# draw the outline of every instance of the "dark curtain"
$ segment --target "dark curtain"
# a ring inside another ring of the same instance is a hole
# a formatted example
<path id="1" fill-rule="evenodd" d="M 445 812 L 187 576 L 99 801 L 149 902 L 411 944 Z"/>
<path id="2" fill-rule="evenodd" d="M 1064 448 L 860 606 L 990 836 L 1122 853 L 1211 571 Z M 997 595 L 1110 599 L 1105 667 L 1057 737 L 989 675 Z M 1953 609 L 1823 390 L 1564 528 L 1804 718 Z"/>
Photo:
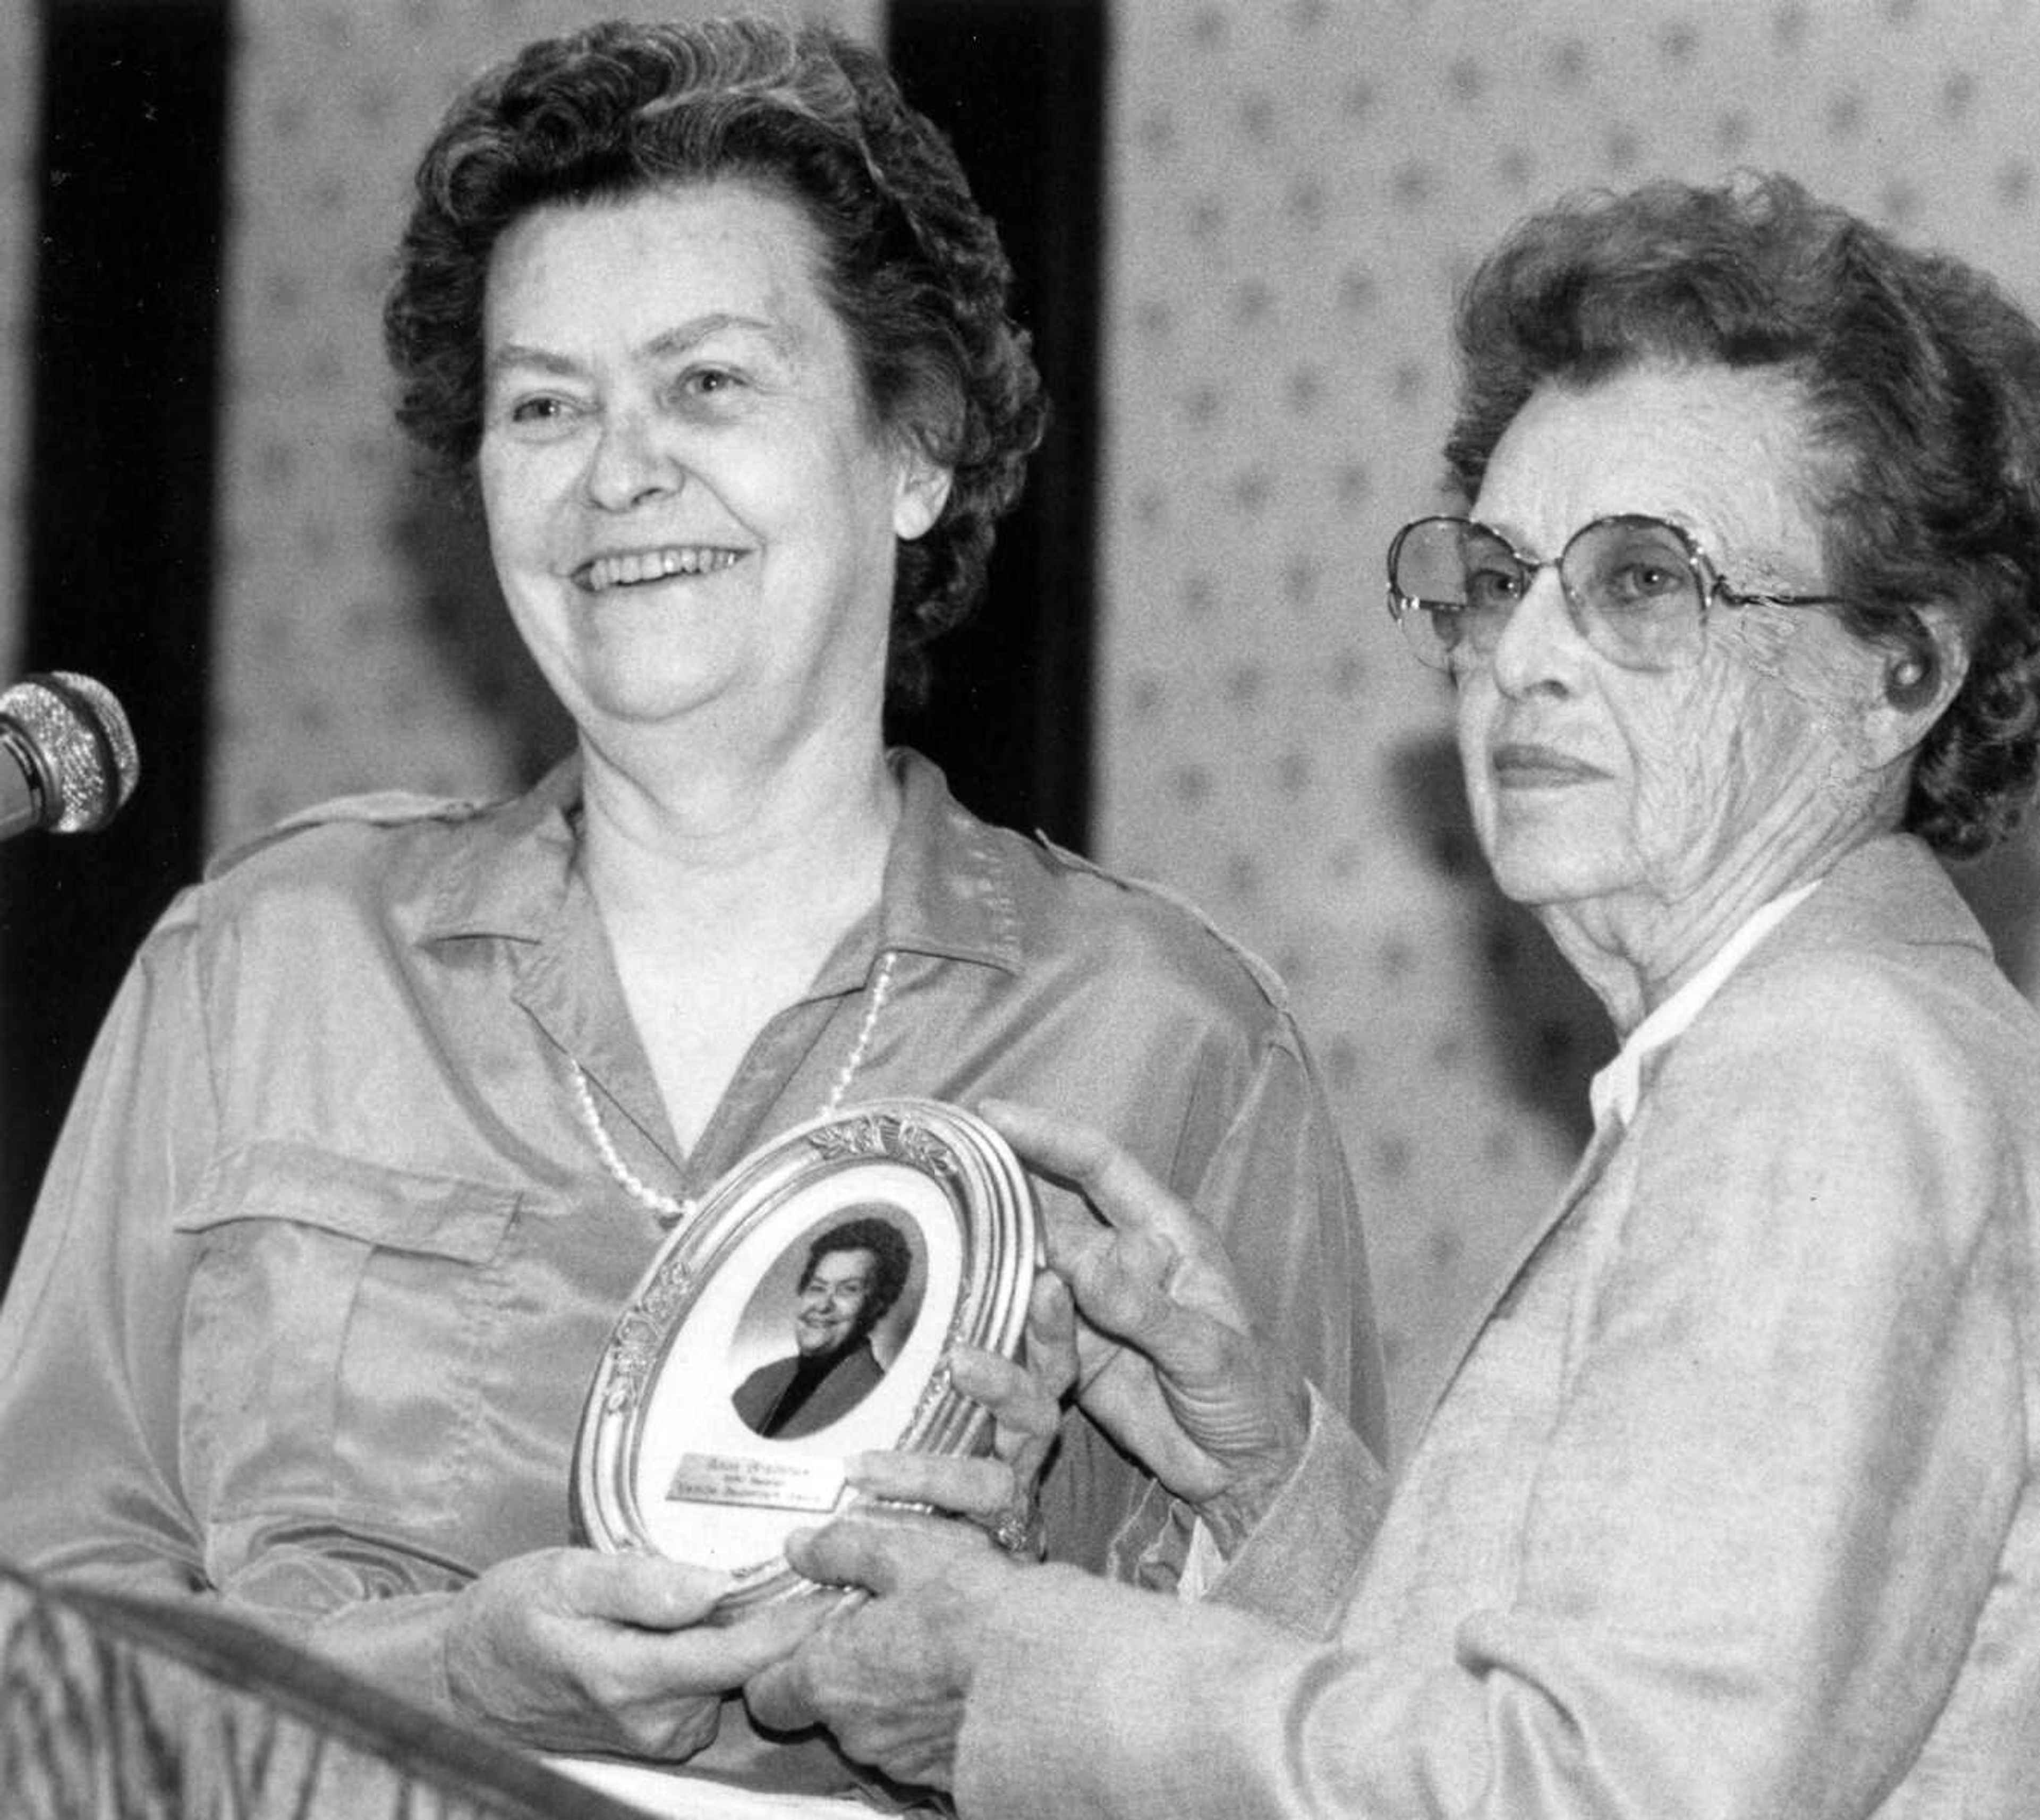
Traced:
<path id="1" fill-rule="evenodd" d="M 0 1007 L 5 1007 L 4 1106 L 0 1107 L 0 1274 L 10 1266 L 47 1156 L 89 1044 L 136 944 L 200 860 L 215 478 L 214 456 L 227 8 L 222 0 L 47 0 L 41 18 L 44 57 L 25 531 L 25 668 L 78 671 L 103 681 L 126 706 L 142 761 L 135 798 L 108 829 L 92 836 L 27 836 L 0 848 Z"/>
<path id="2" fill-rule="evenodd" d="M 908 100 L 947 133 L 980 203 L 998 223 L 1015 269 L 1014 316 L 1029 330 L 1052 403 L 1052 421 L 1019 506 L 1000 531 L 987 600 L 972 620 L 934 646 L 935 689 L 925 711 L 894 717 L 892 732 L 940 761 L 959 798 L 981 816 L 1083 847 L 1089 819 L 1104 90 L 1109 19 L 1103 0 L 892 0 L 888 55 Z"/>

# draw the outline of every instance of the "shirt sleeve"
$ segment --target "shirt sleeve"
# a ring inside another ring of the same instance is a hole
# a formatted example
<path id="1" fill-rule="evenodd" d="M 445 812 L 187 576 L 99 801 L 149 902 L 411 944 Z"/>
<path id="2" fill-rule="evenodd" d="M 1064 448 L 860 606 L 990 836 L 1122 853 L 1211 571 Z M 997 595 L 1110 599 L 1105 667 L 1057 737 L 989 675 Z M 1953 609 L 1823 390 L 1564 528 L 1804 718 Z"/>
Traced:
<path id="1" fill-rule="evenodd" d="M 989 1612 L 959 1753 L 959 1795 L 973 1816 L 1097 1810 L 1116 1814 L 1642 1820 L 1669 1814 L 1840 1820 L 1871 1812 L 1905 1773 L 1951 1697 L 2004 1555 L 2025 1463 L 2018 1301 L 2027 1289 L 2030 1134 L 1947 1043 L 1860 991 L 1793 1008 L 1823 1039 L 1787 1044 L 1768 1007 L 1730 1022 L 1664 1079 L 1630 1138 L 1637 1158 L 1566 1335 L 1563 1390 L 1508 1564 L 1433 1557 L 1436 1584 L 1402 1588 L 1410 1600 L 1452 1597 L 1456 1581 L 1497 1590 L 1444 1614 L 1451 1647 L 1424 1660 L 1360 1628 L 1347 1589 L 1319 1578 L 1314 1595 L 1345 1610 L 1336 1640 L 1315 1643 L 1243 1612 L 1054 1578 Z M 1781 1092 L 1780 1049 L 1795 1060 L 1791 1093 Z"/>
<path id="2" fill-rule="evenodd" d="M 178 1414 L 183 1263 L 171 1213 L 206 1165 L 215 1121 L 191 927 L 175 905 L 139 954 L 97 1039 L 54 1152 L 0 1316 L 0 1552 L 29 1571 L 141 1593 L 189 1592 L 206 1584 L 199 1531 L 180 1488 Z"/>
<path id="3" fill-rule="evenodd" d="M 1344 1415 L 1377 1459 L 1385 1457 L 1387 1422 L 1385 1375 L 1372 1309 L 1361 1218 L 1342 1148 L 1320 1080 L 1299 1032 L 1285 1012 L 1267 1041 L 1248 1087 L 1201 1178 L 1187 1190 L 1193 1204 L 1223 1236 L 1255 1309 L 1262 1310 L 1269 1336 L 1282 1344 L 1330 1406 Z"/>
<path id="4" fill-rule="evenodd" d="M 1222 1239 L 1265 1336 L 1283 1348 L 1330 1407 L 1349 1418 L 1376 1459 L 1385 1456 L 1386 1387 L 1366 1274 L 1364 1244 L 1349 1176 L 1320 1083 L 1293 1023 L 1285 1013 L 1277 1019 L 1205 1166 L 1193 1178 L 1170 1181 Z M 1192 1561 L 1196 1525 L 1193 1512 L 1151 1480 L 1114 1540 L 1109 1565 L 1114 1577 L 1156 1590 L 1180 1586 Z"/>
<path id="5" fill-rule="evenodd" d="M 0 1557 L 40 1578 L 158 1597 L 220 1597 L 241 1613 L 413 1698 L 446 1705 L 439 1643 L 449 1594 L 469 1577 L 464 1571 L 368 1536 L 314 1529 L 246 1543 L 229 1515 L 208 1522 L 191 1507 L 183 1474 L 189 1437 L 181 1426 L 187 1295 L 196 1243 L 176 1222 L 213 1165 L 219 1133 L 201 935 L 188 899 L 173 905 L 139 952 L 97 1037 L 56 1146 L 0 1316 Z M 253 1565 L 223 1571 L 221 1554 Z"/>

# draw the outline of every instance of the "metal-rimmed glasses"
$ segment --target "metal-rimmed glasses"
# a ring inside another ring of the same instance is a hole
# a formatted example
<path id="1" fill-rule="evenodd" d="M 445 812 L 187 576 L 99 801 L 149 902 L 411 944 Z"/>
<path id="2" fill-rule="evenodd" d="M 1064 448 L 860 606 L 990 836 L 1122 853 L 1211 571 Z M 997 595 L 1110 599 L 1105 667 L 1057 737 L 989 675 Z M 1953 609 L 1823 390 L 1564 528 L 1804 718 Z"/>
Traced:
<path id="1" fill-rule="evenodd" d="M 1521 553 L 1501 534 L 1468 516 L 1439 515 L 1419 518 L 1398 531 L 1388 553 L 1388 611 L 1420 662 L 1456 676 L 1489 660 L 1540 569 L 1555 566 L 1574 626 L 1590 647 L 1620 668 L 1659 672 L 1692 665 L 1703 649 L 1706 615 L 1710 605 L 1792 607 L 1840 604 L 1835 596 L 1741 592 L 1729 585 L 1688 531 L 1670 521 L 1641 513 L 1595 518 L 1574 533 L 1556 558 L 1537 559 Z"/>

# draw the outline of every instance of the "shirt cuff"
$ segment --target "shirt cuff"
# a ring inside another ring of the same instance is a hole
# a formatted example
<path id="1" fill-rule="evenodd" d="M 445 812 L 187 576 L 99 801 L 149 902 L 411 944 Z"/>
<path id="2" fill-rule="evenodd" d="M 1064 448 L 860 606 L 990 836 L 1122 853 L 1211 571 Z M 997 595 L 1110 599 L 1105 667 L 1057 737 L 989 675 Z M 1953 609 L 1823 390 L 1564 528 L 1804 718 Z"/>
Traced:
<path id="1" fill-rule="evenodd" d="M 1295 1471 L 1211 1583 L 1206 1596 L 1213 1601 L 1250 1611 L 1300 1635 L 1316 1639 L 1330 1635 L 1340 1602 L 1326 1597 L 1326 1588 L 1345 1586 L 1360 1570 L 1388 1501 L 1387 1474 L 1345 1422 L 1312 1385 L 1304 1451 Z"/>
<path id="2" fill-rule="evenodd" d="M 450 1593 L 421 1593 L 367 1601 L 314 1621 L 304 1635 L 305 1645 L 324 1658 L 385 1690 L 443 1717 L 458 1719 L 447 1679 L 445 1643 L 448 1607 L 459 1595 Z"/>

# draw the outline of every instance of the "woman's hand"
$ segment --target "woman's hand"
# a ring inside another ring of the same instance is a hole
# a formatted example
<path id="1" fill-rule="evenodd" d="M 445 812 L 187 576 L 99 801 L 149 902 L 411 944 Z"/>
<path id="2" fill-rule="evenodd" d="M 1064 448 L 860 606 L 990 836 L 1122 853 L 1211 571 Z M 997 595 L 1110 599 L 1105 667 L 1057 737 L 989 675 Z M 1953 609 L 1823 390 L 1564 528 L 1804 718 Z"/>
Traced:
<path id="1" fill-rule="evenodd" d="M 816 1598 L 777 1603 L 733 1624 L 709 1627 L 703 1621 L 731 1584 L 728 1574 L 648 1555 L 561 1548 L 512 1558 L 489 1569 L 455 1599 L 445 1643 L 445 1673 L 454 1705 L 466 1716 L 526 1746 L 554 1751 L 617 1753 L 657 1761 L 679 1761 L 698 1751 L 714 1738 L 721 1696 L 796 1645 L 824 1618 L 833 1601 Z"/>
<path id="2" fill-rule="evenodd" d="M 1061 1399 L 1075 1380 L 1077 1369 L 1075 1319 L 1068 1288 L 1059 1278 L 1045 1273 L 1037 1279 L 1030 1297 L 1022 1365 L 980 1349 L 959 1344 L 949 1356 L 953 1385 L 988 1410 L 994 1418 L 989 1454 L 965 1456 L 876 1451 L 851 1456 L 847 1473 L 851 1484 L 873 1498 L 923 1506 L 980 1525 L 1011 1554 L 1039 1555 L 1042 1543 L 1035 1499 L 1036 1484 L 1059 1429 Z"/>
<path id="3" fill-rule="evenodd" d="M 828 1583 L 866 1587 L 876 1595 L 867 1602 L 839 1608 L 790 1655 L 764 1668 L 746 1685 L 745 1700 L 755 1719 L 769 1727 L 789 1730 L 824 1723 L 850 1755 L 907 1783 L 946 1788 L 953 1786 L 955 1749 L 976 1658 L 981 1601 L 1019 1570 L 973 1526 L 904 1513 L 870 1510 L 790 1539 L 787 1557 L 800 1571 Z"/>
<path id="4" fill-rule="evenodd" d="M 1079 1186 L 1106 1222 L 1051 1221 L 1049 1262 L 1068 1283 L 1045 1274 L 1030 1304 L 1026 1372 L 988 1354 L 959 1353 L 957 1381 L 995 1411 L 998 1436 L 991 1459 L 945 1460 L 904 1455 L 864 1455 L 852 1477 L 863 1489 L 984 1518 L 1037 1471 L 1054 1428 L 1055 1403 L 1075 1374 L 1079 1400 L 1096 1420 L 1203 1515 L 1227 1548 L 1251 1525 L 1300 1456 L 1307 1419 L 1308 1394 L 1301 1377 L 1256 1338 L 1224 1251 L 1205 1227 L 1100 1133 L 1049 1115 L 992 1102 L 980 1109 L 1028 1163 Z M 746 1685 L 746 1704 L 763 1725 L 786 1729 L 824 1723 L 851 1755 L 906 1782 L 946 1788 L 984 1632 L 983 1608 L 1017 1569 L 970 1526 L 900 1512 L 870 1509 L 789 1540 L 787 1557 L 797 1571 L 824 1583 L 866 1589 L 870 1600 L 839 1608 L 790 1655 L 764 1668 Z"/>
<path id="5" fill-rule="evenodd" d="M 1143 1461 L 1169 1490 L 1193 1505 L 1228 1553 L 1293 1471 L 1304 1448 L 1309 1400 L 1304 1380 L 1275 1350 L 1258 1340 L 1223 1247 L 1205 1224 L 1102 1133 L 1071 1120 L 998 1101 L 979 1109 L 1032 1167 L 1077 1186 L 1104 1223 L 1051 1217 L 1048 1235 L 1049 1262 L 1068 1281 L 1085 1323 L 1076 1335 L 1078 1401 L 1101 1426 Z"/>
<path id="6" fill-rule="evenodd" d="M 850 1755 L 911 1784 L 949 1787 L 966 1689 L 974 1587 L 1010 1572 L 1014 1556 L 1038 1556 L 1042 1549 L 1034 1488 L 1060 1426 L 1061 1399 L 1076 1375 L 1075 1318 L 1067 1285 L 1044 1272 L 1031 1291 L 1022 1365 L 978 1348 L 957 1346 L 949 1356 L 951 1382 L 993 1416 L 991 1452 L 969 1457 L 873 1451 L 851 1458 L 849 1483 L 877 1499 L 931 1507 L 942 1516 L 867 1506 L 819 1532 L 800 1532 L 790 1540 L 786 1558 L 797 1571 L 828 1585 L 859 1587 L 878 1596 L 870 1602 L 839 1608 L 797 1653 L 764 1667 L 746 1686 L 746 1701 L 760 1723 L 786 1730 L 825 1723 Z"/>

